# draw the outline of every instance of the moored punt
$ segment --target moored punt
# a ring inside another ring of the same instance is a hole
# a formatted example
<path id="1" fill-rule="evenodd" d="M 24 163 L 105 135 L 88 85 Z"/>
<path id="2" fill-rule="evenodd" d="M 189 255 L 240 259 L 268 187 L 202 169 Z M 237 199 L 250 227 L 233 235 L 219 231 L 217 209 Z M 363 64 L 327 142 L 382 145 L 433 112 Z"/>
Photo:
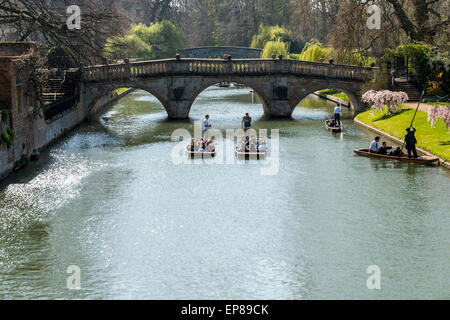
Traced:
<path id="1" fill-rule="evenodd" d="M 267 151 L 261 152 L 246 152 L 238 151 L 238 147 L 236 147 L 236 155 L 238 159 L 265 159 L 267 154 Z"/>
<path id="2" fill-rule="evenodd" d="M 326 129 L 332 132 L 339 133 L 343 131 L 343 129 L 342 122 L 340 127 L 335 127 L 329 126 L 329 121 L 331 120 L 327 120 L 326 119 L 325 124 Z"/>
<path id="3" fill-rule="evenodd" d="M 215 157 L 216 153 L 216 151 L 212 152 L 208 152 L 192 151 L 191 152 L 189 144 L 186 148 L 186 154 L 191 157 L 194 158 L 210 158 Z"/>
<path id="4" fill-rule="evenodd" d="M 439 158 L 435 157 L 428 156 L 424 156 L 417 158 L 410 158 L 403 156 L 403 157 L 384 155 L 379 154 L 375 153 L 371 153 L 370 154 L 369 149 L 355 149 L 354 152 L 359 155 L 372 158 L 375 158 L 387 160 L 392 160 L 411 163 L 422 164 L 432 164 L 435 162 L 439 162 Z"/>

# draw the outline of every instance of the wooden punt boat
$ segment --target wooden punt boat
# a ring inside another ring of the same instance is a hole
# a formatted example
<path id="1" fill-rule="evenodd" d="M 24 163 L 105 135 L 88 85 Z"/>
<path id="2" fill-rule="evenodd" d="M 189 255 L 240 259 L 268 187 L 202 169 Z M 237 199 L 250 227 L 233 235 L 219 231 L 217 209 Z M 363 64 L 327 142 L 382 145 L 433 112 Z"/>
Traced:
<path id="1" fill-rule="evenodd" d="M 325 123 L 325 125 L 326 129 L 334 133 L 341 133 L 343 130 L 344 129 L 342 125 L 342 121 L 341 123 L 341 127 L 333 127 L 329 126 L 329 124 L 330 120 L 326 120 Z"/>
<path id="2" fill-rule="evenodd" d="M 236 155 L 238 159 L 265 159 L 267 154 L 267 150 L 263 152 L 244 152 L 238 151 L 238 147 L 236 147 Z"/>
<path id="3" fill-rule="evenodd" d="M 432 164 L 435 162 L 439 162 L 439 158 L 435 157 L 428 156 L 424 156 L 417 158 L 400 157 L 396 156 L 383 155 L 369 152 L 369 149 L 355 149 L 354 152 L 359 155 L 362 156 L 387 160 L 392 160 L 410 163 L 423 164 Z"/>
<path id="4" fill-rule="evenodd" d="M 210 158 L 215 157 L 216 153 L 216 151 L 212 152 L 207 152 L 191 151 L 190 148 L 189 144 L 186 148 L 186 154 L 191 157 L 194 158 Z"/>

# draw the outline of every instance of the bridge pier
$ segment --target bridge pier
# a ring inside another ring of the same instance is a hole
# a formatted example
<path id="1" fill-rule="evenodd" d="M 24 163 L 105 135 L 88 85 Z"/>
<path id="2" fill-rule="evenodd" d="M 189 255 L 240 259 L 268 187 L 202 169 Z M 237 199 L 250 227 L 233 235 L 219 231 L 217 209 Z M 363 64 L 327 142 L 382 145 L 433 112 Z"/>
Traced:
<path id="1" fill-rule="evenodd" d="M 296 106 L 292 107 L 289 101 L 275 100 L 270 102 L 269 102 L 268 106 L 264 109 L 266 115 L 272 118 L 290 118 Z"/>
<path id="2" fill-rule="evenodd" d="M 170 119 L 176 120 L 189 119 L 190 105 L 189 101 L 185 100 L 186 101 L 169 101 L 163 105 L 166 110 L 169 118 Z"/>

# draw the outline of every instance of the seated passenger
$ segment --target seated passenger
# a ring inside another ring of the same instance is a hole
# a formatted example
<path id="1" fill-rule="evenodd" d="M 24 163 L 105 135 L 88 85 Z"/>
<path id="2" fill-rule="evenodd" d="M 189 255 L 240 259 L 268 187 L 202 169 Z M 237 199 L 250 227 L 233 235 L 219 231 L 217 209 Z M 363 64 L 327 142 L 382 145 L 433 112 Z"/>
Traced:
<path id="1" fill-rule="evenodd" d="M 400 146 L 399 148 L 398 146 L 397 148 L 389 153 L 389 156 L 404 157 L 405 155 L 401 150 Z"/>
<path id="2" fill-rule="evenodd" d="M 241 141 L 240 143 L 239 141 L 238 147 L 238 151 L 241 152 L 245 152 L 246 150 L 246 146 L 245 141 Z"/>
<path id="3" fill-rule="evenodd" d="M 203 143 L 202 141 L 202 143 L 200 149 L 199 147 L 199 152 L 205 152 L 206 146 L 206 144 L 203 140 L 202 138 Z"/>
<path id="4" fill-rule="evenodd" d="M 329 118 L 328 125 L 328 126 L 333 127 L 337 126 L 336 125 L 335 120 L 336 119 L 332 118 L 330 120 Z"/>
<path id="5" fill-rule="evenodd" d="M 263 145 L 264 144 L 265 145 L 266 144 L 264 138 L 260 138 L 258 141 L 257 145 L 260 146 L 258 145 Z"/>
<path id="6" fill-rule="evenodd" d="M 257 152 L 257 148 L 256 143 L 252 142 L 249 147 L 249 151 L 253 153 L 256 152 Z"/>
<path id="7" fill-rule="evenodd" d="M 377 153 L 379 150 L 379 144 L 380 138 L 378 135 L 373 142 L 370 144 L 369 151 L 371 153 Z"/>
<path id="8" fill-rule="evenodd" d="M 266 150 L 266 145 L 264 142 L 262 145 L 261 143 L 258 147 L 258 152 L 265 152 Z"/>
<path id="9" fill-rule="evenodd" d="M 206 146 L 205 151 L 208 152 L 212 153 L 215 152 L 215 147 L 211 140 L 207 140 L 209 141 L 206 144 Z"/>
<path id="10" fill-rule="evenodd" d="M 383 146 L 379 148 L 378 153 L 379 154 L 383 155 L 387 155 L 388 154 L 388 150 L 391 150 L 392 148 L 393 147 L 388 147 L 385 141 L 384 143 L 383 141 L 382 145 Z"/>
<path id="11" fill-rule="evenodd" d="M 195 150 L 196 148 L 196 140 L 194 139 L 192 139 L 188 148 L 189 148 L 189 151 L 193 152 L 197 151 Z"/>

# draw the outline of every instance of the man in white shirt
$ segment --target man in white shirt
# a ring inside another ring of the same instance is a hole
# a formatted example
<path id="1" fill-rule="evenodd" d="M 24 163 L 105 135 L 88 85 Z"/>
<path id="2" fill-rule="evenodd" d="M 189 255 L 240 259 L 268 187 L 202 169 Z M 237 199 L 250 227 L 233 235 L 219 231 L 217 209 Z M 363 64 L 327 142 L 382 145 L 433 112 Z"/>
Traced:
<path id="1" fill-rule="evenodd" d="M 334 114 L 335 122 L 336 127 L 341 127 L 341 115 L 342 111 L 340 105 L 337 105 L 334 110 Z"/>
<path id="2" fill-rule="evenodd" d="M 371 146 L 370 144 L 369 152 L 372 153 L 378 153 L 379 149 L 379 144 L 380 138 L 378 135 L 373 142 L 372 140 Z"/>
<path id="3" fill-rule="evenodd" d="M 209 122 L 209 115 L 206 115 L 204 120 L 203 123 L 203 127 L 204 139 L 206 142 L 209 138 L 209 134 L 211 126 L 212 127 Z"/>

